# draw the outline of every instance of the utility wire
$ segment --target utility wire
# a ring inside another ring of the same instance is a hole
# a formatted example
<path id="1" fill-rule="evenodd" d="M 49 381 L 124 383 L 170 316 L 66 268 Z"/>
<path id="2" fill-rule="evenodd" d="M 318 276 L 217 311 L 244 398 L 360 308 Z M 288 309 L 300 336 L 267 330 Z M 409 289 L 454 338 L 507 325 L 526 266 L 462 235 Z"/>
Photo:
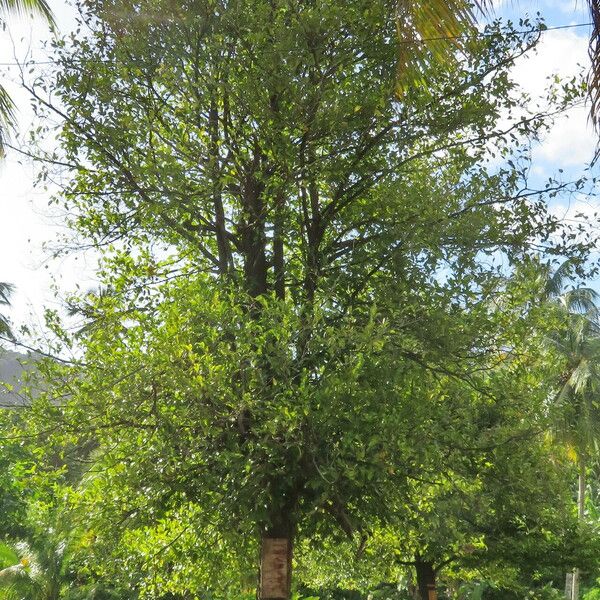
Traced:
<path id="1" fill-rule="evenodd" d="M 482 32 L 475 34 L 461 34 L 453 36 L 448 36 L 430 37 L 418 39 L 404 40 L 399 40 L 398 43 L 409 45 L 421 45 L 429 42 L 463 40 L 501 37 L 503 33 L 501 32 Z M 519 30 L 512 32 L 508 32 L 508 34 L 525 36 L 537 33 L 543 33 L 551 31 L 574 29 L 594 26 L 593 22 L 571 24 L 552 26 L 542 26 L 537 28 L 526 30 Z M 5 66 L 31 66 L 59 64 L 58 60 L 47 59 L 39 61 L 33 60 L 20 62 L 16 61 L 8 62 L 0 62 L 0 67 Z M 97 59 L 85 59 L 80 62 L 112 63 L 116 61 L 109 59 L 105 60 Z"/>
<path id="2" fill-rule="evenodd" d="M 501 30 L 497 32 L 482 32 L 475 34 L 461 34 L 453 36 L 444 36 L 423 38 L 418 40 L 400 40 L 398 43 L 402 44 L 417 45 L 429 42 L 440 41 L 445 41 L 476 39 L 500 37 L 504 34 Z M 543 33 L 551 31 L 579 28 L 594 26 L 594 22 L 586 22 L 566 25 L 548 26 L 542 25 L 539 27 L 527 30 L 518 30 L 511 32 L 507 32 L 508 35 L 512 34 L 525 36 L 536 33 Z"/>

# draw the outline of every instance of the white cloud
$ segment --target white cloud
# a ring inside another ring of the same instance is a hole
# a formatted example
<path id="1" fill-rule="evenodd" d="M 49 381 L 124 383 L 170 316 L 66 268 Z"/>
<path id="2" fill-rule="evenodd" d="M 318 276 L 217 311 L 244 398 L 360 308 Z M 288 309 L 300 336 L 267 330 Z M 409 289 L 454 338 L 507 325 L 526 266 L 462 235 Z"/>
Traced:
<path id="1" fill-rule="evenodd" d="M 555 11 L 572 18 L 579 18 L 582 14 L 586 14 L 587 10 L 586 5 L 584 0 L 531 0 L 520 2 L 516 2 L 512 0 L 492 0 L 491 5 L 493 9 L 497 11 L 501 9 L 511 9 L 518 15 L 526 13 L 531 15 L 541 11 L 542 14 Z"/>
<path id="2" fill-rule="evenodd" d="M 541 10 L 545 8 L 558 11 L 567 16 L 575 17 L 583 14 L 587 14 L 586 4 L 584 0 L 546 0 L 542 3 Z"/>
<path id="3" fill-rule="evenodd" d="M 534 161 L 541 159 L 561 167 L 569 167 L 580 166 L 590 162 L 594 155 L 597 141 L 597 136 L 588 120 L 589 109 L 585 107 L 580 107 L 571 110 L 557 121 L 540 145 L 534 150 Z"/>
<path id="4" fill-rule="evenodd" d="M 581 73 L 586 73 L 589 68 L 589 59 L 587 53 L 588 39 L 572 30 L 557 30 L 545 32 L 535 54 L 520 59 L 513 70 L 512 75 L 515 81 L 531 98 L 531 110 L 543 105 L 547 90 L 556 75 L 564 79 L 568 79 Z M 559 117 L 534 152 L 533 158 L 534 166 L 540 161 L 546 162 L 554 170 L 564 167 L 583 166 L 593 158 L 597 140 L 597 136 L 589 122 L 589 109 L 585 107 L 575 107 Z"/>
<path id="5" fill-rule="evenodd" d="M 2 190 L 0 209 L 2 232 L 0 239 L 0 281 L 7 281 L 17 286 L 10 315 L 16 325 L 27 323 L 36 326 L 40 326 L 43 306 L 58 307 L 51 288 L 54 281 L 63 290 L 73 290 L 79 281 L 85 286 L 90 280 L 94 265 L 87 264 L 84 255 L 58 260 L 49 260 L 43 245 L 47 242 L 52 242 L 65 230 L 62 221 L 52 216 L 47 205 L 48 193 L 34 188 L 35 168 L 30 164 L 19 164 L 13 154 L 0 168 L 0 183 Z"/>
<path id="6" fill-rule="evenodd" d="M 531 53 L 519 60 L 512 72 L 513 78 L 523 89 L 534 97 L 540 97 L 544 95 L 550 79 L 555 75 L 562 77 L 572 76 L 589 67 L 589 59 L 587 54 L 588 38 L 572 30 L 552 30 L 542 33 L 542 37 L 535 53 Z"/>
<path id="7" fill-rule="evenodd" d="M 51 288 L 54 281 L 64 290 L 72 290 L 79 281 L 85 286 L 93 272 L 93 265 L 85 264 L 85 258 L 48 261 L 48 257 L 43 248 L 44 243 L 54 241 L 65 225 L 51 216 L 47 203 L 50 193 L 34 187 L 36 168 L 30 161 L 9 150 L 7 158 L 0 162 L 0 221 L 2 228 L 0 239 L 0 280 L 16 285 L 12 308 L 8 313 L 15 325 L 26 324 L 33 325 L 40 329 L 43 307 L 57 305 Z M 43 59 L 45 55 L 42 47 L 44 39 L 49 39 L 50 35 L 44 22 L 22 18 L 10 20 L 7 30 L 0 33 L 0 63 L 20 62 L 25 58 Z M 27 94 L 10 80 L 19 78 L 17 67 L 2 66 L 2 83 L 8 90 L 16 106 L 16 111 L 21 131 L 26 131 L 33 118 Z M 65 2 L 53 2 L 52 6 L 59 26 L 64 32 L 71 29 L 74 22 L 73 9 Z"/>

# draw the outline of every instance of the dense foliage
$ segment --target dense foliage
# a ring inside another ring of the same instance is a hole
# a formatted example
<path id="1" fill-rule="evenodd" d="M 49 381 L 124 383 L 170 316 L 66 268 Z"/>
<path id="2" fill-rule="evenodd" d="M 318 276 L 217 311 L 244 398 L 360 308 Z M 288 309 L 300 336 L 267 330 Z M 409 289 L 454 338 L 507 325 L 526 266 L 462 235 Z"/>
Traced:
<path id="1" fill-rule="evenodd" d="M 259 552 L 269 538 L 286 539 L 295 549 L 294 588 L 307 593 L 399 594 L 398 586 L 425 599 L 436 585 L 449 596 L 548 594 L 570 568 L 597 573 L 598 534 L 572 510 L 573 465 L 568 448 L 553 431 L 567 403 L 554 403 L 570 363 L 554 340 L 571 321 L 547 291 L 548 262 L 567 255 L 575 273 L 594 239 L 570 230 L 547 209 L 549 198 L 584 186 L 553 181 L 536 191 L 527 179 L 529 145 L 558 112 L 580 98 L 584 90 L 573 81 L 553 91 L 547 113 L 532 114 L 508 77 L 512 63 L 534 45 L 537 37 L 495 23 L 449 66 L 429 57 L 426 83 L 397 94 L 397 32 L 392 3 L 382 1 L 198 0 L 188 2 L 81 0 L 81 32 L 54 44 L 58 66 L 50 100 L 45 79 L 29 85 L 42 118 L 60 117 L 60 147 L 47 168 L 68 168 L 69 177 L 54 202 L 65 207 L 80 242 L 101 249 L 101 289 L 70 299 L 70 310 L 82 320 L 74 334 L 52 312 L 47 316 L 63 353 L 73 349 L 74 362 L 48 361 L 39 367 L 47 388 L 27 412 L 5 417 L 28 469 L 10 476 L 8 495 L 26 479 L 33 488 L 18 517 L 31 526 L 11 536 L 30 539 L 30 554 L 46 565 L 48 599 L 68 596 L 147 598 L 253 597 L 256 588 Z"/>

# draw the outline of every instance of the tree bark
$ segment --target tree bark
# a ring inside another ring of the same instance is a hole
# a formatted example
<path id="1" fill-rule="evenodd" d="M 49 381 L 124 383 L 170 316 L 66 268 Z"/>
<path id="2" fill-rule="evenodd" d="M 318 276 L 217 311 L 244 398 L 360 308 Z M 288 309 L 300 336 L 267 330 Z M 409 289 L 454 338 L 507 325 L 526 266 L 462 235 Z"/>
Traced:
<path id="1" fill-rule="evenodd" d="M 573 578 L 573 573 L 569 571 L 566 575 L 565 586 L 565 596 L 566 600 L 572 600 Z"/>
<path id="2" fill-rule="evenodd" d="M 291 596 L 293 539 L 294 533 L 292 523 L 287 519 L 288 515 L 282 515 L 279 523 L 275 522 L 267 529 L 263 533 L 261 537 L 260 575 L 258 595 L 258 600 L 290 600 Z"/>
<path id="3" fill-rule="evenodd" d="M 219 275 L 223 276 L 227 274 L 229 269 L 230 257 L 229 243 L 227 239 L 227 232 L 225 222 L 225 214 L 221 191 L 220 176 L 219 153 L 219 117 L 217 103 L 213 93 L 211 99 L 209 113 L 210 149 L 210 154 L 209 158 L 211 175 L 213 183 L 212 190 L 215 215 L 214 218 L 215 233 L 218 251 L 218 261 Z"/>
<path id="4" fill-rule="evenodd" d="M 423 560 L 417 555 L 415 562 L 417 581 L 417 585 L 419 592 L 420 600 L 437 600 L 436 581 L 436 575 L 433 563 Z"/>

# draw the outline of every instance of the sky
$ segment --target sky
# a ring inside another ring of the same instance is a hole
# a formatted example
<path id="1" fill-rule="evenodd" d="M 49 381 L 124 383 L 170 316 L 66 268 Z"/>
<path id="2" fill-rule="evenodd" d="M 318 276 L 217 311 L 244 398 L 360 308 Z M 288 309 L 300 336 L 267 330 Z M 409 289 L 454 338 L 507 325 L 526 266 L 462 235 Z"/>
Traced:
<path id="1" fill-rule="evenodd" d="M 80 285 L 86 288 L 93 285 L 96 260 L 81 253 L 70 258 L 52 259 L 48 246 L 54 246 L 58 237 L 66 232 L 64 219 L 49 208 L 48 202 L 54 190 L 44 190 L 34 185 L 38 169 L 32 161 L 9 149 L 5 159 L 0 162 L 0 280 L 15 285 L 11 309 L 1 309 L 10 319 L 15 330 L 24 325 L 39 331 L 43 328 L 44 308 L 59 308 L 60 298 Z M 26 59 L 42 60 L 49 55 L 45 47 L 52 36 L 44 22 L 27 17 L 9 18 L 6 30 L 0 33 L 0 63 L 22 62 Z M 28 94 L 18 86 L 18 68 L 4 65 L 0 66 L 0 78 L 15 103 L 18 123 L 18 134 L 11 136 L 10 143 L 19 146 L 19 135 L 25 136 L 34 122 Z M 75 11 L 65 0 L 49 0 L 59 32 L 69 32 L 75 27 Z M 59 297 L 55 297 L 55 289 L 60 290 Z"/>
<path id="2" fill-rule="evenodd" d="M 44 308 L 59 308 L 62 298 L 78 286 L 84 289 L 93 288 L 96 259 L 93 254 L 79 253 L 68 258 L 53 259 L 48 249 L 65 230 L 65 221 L 48 207 L 48 201 L 53 191 L 35 187 L 36 165 L 14 151 L 10 151 L 0 165 L 0 281 L 10 282 L 16 286 L 12 308 L 5 310 L 16 329 L 23 324 L 37 330 L 42 330 Z M 543 95 L 549 79 L 555 74 L 567 76 L 576 74 L 581 67 L 587 68 L 588 27 L 545 31 L 536 54 L 518 63 L 513 70 L 513 77 L 534 99 Z M 595 152 L 596 136 L 589 125 L 587 108 L 579 108 L 562 117 L 534 151 L 532 173 L 541 180 L 548 177 L 561 168 L 569 174 L 581 173 Z M 43 60 L 47 55 L 43 45 L 50 37 L 43 23 L 23 18 L 10 20 L 7 30 L 0 32 L 0 79 L 12 95 L 16 105 L 20 133 L 25 135 L 33 119 L 27 95 L 15 82 L 18 74 L 17 69 L 4 64 L 27 59 Z M 548 27 L 559 27 L 589 22 L 585 0 L 495 0 L 495 16 L 517 22 L 521 16 L 541 13 Z M 552 208 L 561 218 L 570 219 L 578 211 L 590 216 L 600 207 L 598 202 L 582 198 L 571 204 L 558 200 Z M 69 32 L 74 26 L 74 11 L 65 0 L 50 0 L 60 32 Z"/>

